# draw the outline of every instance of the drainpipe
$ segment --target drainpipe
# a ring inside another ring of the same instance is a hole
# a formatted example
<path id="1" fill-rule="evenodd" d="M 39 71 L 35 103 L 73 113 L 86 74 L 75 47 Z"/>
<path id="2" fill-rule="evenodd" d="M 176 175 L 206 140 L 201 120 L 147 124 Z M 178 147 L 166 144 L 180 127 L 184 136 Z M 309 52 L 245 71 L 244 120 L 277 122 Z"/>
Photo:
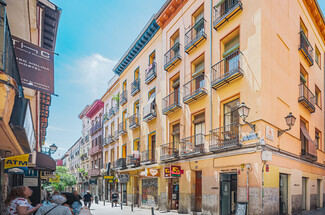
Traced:
<path id="1" fill-rule="evenodd" d="M 213 94 L 211 82 L 212 80 L 212 28 L 213 18 L 212 14 L 213 12 L 213 8 L 212 3 L 213 5 L 213 0 L 210 0 L 210 81 L 209 79 L 210 83 L 210 131 L 212 131 L 212 104 Z"/>
<path id="2" fill-rule="evenodd" d="M 267 162 L 263 162 L 262 171 L 262 215 L 264 215 L 264 167 L 266 163 Z"/>
<path id="3" fill-rule="evenodd" d="M 248 164 L 246 165 L 247 169 L 247 214 L 249 214 L 248 208 L 250 207 L 248 207 L 249 199 L 249 174 L 250 164 Z"/>

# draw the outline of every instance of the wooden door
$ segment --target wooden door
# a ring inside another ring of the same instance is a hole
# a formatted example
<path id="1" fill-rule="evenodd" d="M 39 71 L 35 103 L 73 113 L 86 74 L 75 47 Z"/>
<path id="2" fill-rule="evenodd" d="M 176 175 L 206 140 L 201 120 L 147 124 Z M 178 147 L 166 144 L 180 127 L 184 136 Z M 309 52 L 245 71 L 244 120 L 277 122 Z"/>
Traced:
<path id="1" fill-rule="evenodd" d="M 202 209 L 202 171 L 196 171 L 195 174 L 196 172 L 195 189 L 195 211 L 201 211 Z"/>

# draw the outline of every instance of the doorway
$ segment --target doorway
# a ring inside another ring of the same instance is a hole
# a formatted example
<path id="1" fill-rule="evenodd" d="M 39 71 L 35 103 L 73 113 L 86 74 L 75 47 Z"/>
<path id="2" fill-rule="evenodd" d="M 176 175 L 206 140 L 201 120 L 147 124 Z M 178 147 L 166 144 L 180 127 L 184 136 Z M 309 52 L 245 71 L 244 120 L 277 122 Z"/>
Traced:
<path id="1" fill-rule="evenodd" d="M 307 208 L 307 178 L 303 177 L 302 180 L 302 210 L 306 210 Z"/>
<path id="2" fill-rule="evenodd" d="M 171 178 L 169 179 L 168 180 L 168 206 L 170 209 L 171 210 L 178 210 L 179 202 L 179 179 L 177 178 Z"/>
<path id="3" fill-rule="evenodd" d="M 195 177 L 195 211 L 196 211 L 200 212 L 202 209 L 202 171 L 196 171 L 195 174 L 196 174 Z"/>
<path id="4" fill-rule="evenodd" d="M 322 207 L 321 200 L 321 193 L 322 195 L 321 188 L 321 180 L 319 179 L 317 179 L 317 208 L 318 208 Z"/>
<path id="5" fill-rule="evenodd" d="M 279 200 L 280 214 L 288 214 L 288 175 L 284 174 L 280 174 L 279 177 Z"/>
<path id="6" fill-rule="evenodd" d="M 123 183 L 121 184 L 122 188 L 122 202 L 126 204 L 127 202 L 127 184 L 125 183 Z"/>
<path id="7" fill-rule="evenodd" d="M 223 173 L 220 178 L 221 178 L 220 186 L 221 190 L 220 191 L 221 211 L 221 215 L 230 215 L 235 213 L 237 200 L 237 173 Z"/>

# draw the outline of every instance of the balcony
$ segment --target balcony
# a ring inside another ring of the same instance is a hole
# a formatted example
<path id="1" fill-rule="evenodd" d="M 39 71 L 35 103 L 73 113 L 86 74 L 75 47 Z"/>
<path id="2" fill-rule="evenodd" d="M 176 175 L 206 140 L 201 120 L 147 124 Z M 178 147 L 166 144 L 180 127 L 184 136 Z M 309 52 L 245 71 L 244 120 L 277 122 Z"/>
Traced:
<path id="1" fill-rule="evenodd" d="M 114 141 L 118 141 L 119 139 L 119 134 L 118 130 L 114 132 L 114 136 L 113 137 Z"/>
<path id="2" fill-rule="evenodd" d="M 148 122 L 156 118 L 157 114 L 156 116 L 156 109 L 155 98 L 151 99 L 150 99 L 145 107 L 144 106 L 143 113 L 143 120 L 144 122 Z"/>
<path id="3" fill-rule="evenodd" d="M 317 156 L 311 154 L 305 150 L 302 149 L 301 152 L 301 156 L 300 154 L 301 159 L 308 161 L 314 162 L 317 161 Z"/>
<path id="4" fill-rule="evenodd" d="M 151 149 L 151 150 L 142 151 L 141 154 L 140 158 L 141 157 L 140 161 L 142 162 L 139 162 L 143 165 L 145 165 L 152 164 L 157 162 L 156 160 L 157 154 L 155 149 Z"/>
<path id="5" fill-rule="evenodd" d="M 133 115 L 129 118 L 129 128 L 132 130 L 137 129 L 135 128 L 139 127 L 139 114 L 137 113 Z"/>
<path id="6" fill-rule="evenodd" d="M 205 87 L 205 78 L 204 74 L 201 74 L 197 76 L 190 81 L 185 84 L 184 83 L 183 102 L 186 104 L 188 104 L 199 99 L 200 98 L 206 95 L 207 95 L 207 91 Z"/>
<path id="7" fill-rule="evenodd" d="M 167 115 L 181 108 L 180 101 L 180 92 L 181 91 L 177 90 L 171 93 L 162 100 L 162 111 L 164 115 Z"/>
<path id="8" fill-rule="evenodd" d="M 103 124 L 107 121 L 108 121 L 109 118 L 107 113 L 106 112 L 103 116 Z"/>
<path id="9" fill-rule="evenodd" d="M 308 39 L 303 31 L 301 31 L 299 32 L 300 36 L 300 43 L 298 49 L 304 56 L 307 61 L 308 61 L 310 67 L 311 66 L 312 66 L 314 62 L 313 59 L 313 48 Z"/>
<path id="10" fill-rule="evenodd" d="M 92 169 L 88 171 L 88 175 L 90 176 L 94 176 L 92 177 L 96 176 L 100 176 L 100 170 L 98 169 Z"/>
<path id="11" fill-rule="evenodd" d="M 97 123 L 91 127 L 91 132 L 90 130 L 91 134 L 92 135 L 93 135 L 102 128 L 102 124 L 99 122 Z"/>
<path id="12" fill-rule="evenodd" d="M 89 149 L 89 155 L 91 156 L 101 152 L 102 150 L 102 146 L 98 145 L 96 146 L 95 146 Z"/>
<path id="13" fill-rule="evenodd" d="M 135 156 L 133 155 L 129 155 L 128 157 L 127 155 L 126 166 L 129 167 L 136 167 L 140 166 L 140 158 L 135 158 Z"/>
<path id="14" fill-rule="evenodd" d="M 124 90 L 120 95 L 120 105 L 124 105 L 127 101 L 127 90 Z"/>
<path id="15" fill-rule="evenodd" d="M 116 160 L 116 168 L 115 169 L 119 170 L 126 169 L 126 158 L 120 158 Z"/>
<path id="16" fill-rule="evenodd" d="M 178 42 L 174 44 L 174 45 L 170 50 L 165 53 L 164 58 L 164 69 L 167 71 L 173 67 L 175 65 L 181 60 L 180 51 L 180 44 Z"/>
<path id="17" fill-rule="evenodd" d="M 205 152 L 205 134 L 195 134 L 195 135 L 182 139 L 181 143 L 180 156 L 183 157 L 189 157 L 200 156 L 204 154 Z"/>
<path id="18" fill-rule="evenodd" d="M 173 141 L 175 142 L 166 143 L 168 144 L 161 145 L 161 155 L 160 157 L 161 161 L 168 162 L 166 161 L 171 161 L 179 159 L 179 142 Z"/>
<path id="19" fill-rule="evenodd" d="M 226 150 L 240 148 L 241 145 L 239 139 L 239 123 L 233 123 L 228 125 L 214 129 L 211 132 L 210 146 L 209 147 L 210 152 L 218 152 Z"/>
<path id="20" fill-rule="evenodd" d="M 109 120 L 111 118 L 115 115 L 115 109 L 116 108 L 112 107 L 109 109 L 108 116 Z"/>
<path id="21" fill-rule="evenodd" d="M 156 64 L 155 62 L 151 64 L 145 71 L 145 83 L 148 84 L 153 80 L 155 79 L 157 75 L 156 68 Z"/>
<path id="22" fill-rule="evenodd" d="M 108 135 L 104 140 L 104 145 L 108 145 L 114 142 L 114 138 L 113 135 Z"/>
<path id="23" fill-rule="evenodd" d="M 133 83 L 132 81 L 131 88 L 131 95 L 133 96 L 137 94 L 139 91 L 140 93 L 140 80 L 138 77 Z"/>
<path id="24" fill-rule="evenodd" d="M 314 113 L 315 111 L 315 97 L 314 95 L 304 83 L 301 83 L 299 86 L 299 95 L 298 102 L 302 104 L 310 113 Z"/>
<path id="25" fill-rule="evenodd" d="M 215 6 L 214 7 L 214 12 L 213 25 L 216 31 L 217 30 L 221 27 L 221 26 L 227 22 L 234 16 L 243 9 L 243 8 L 241 0 L 222 0 Z"/>
<path id="26" fill-rule="evenodd" d="M 123 135 L 127 133 L 126 126 L 126 121 L 122 121 L 124 122 L 119 123 L 118 128 L 118 133 L 119 135 Z"/>
<path id="27" fill-rule="evenodd" d="M 211 81 L 212 88 L 217 89 L 243 76 L 244 73 L 243 68 L 243 57 L 242 53 L 238 50 L 237 50 L 213 66 L 212 67 L 212 83 Z"/>
<path id="28" fill-rule="evenodd" d="M 200 43 L 207 38 L 207 36 L 205 30 L 205 26 L 206 20 L 203 18 L 201 18 L 185 35 L 185 51 L 188 55 L 189 53 L 189 52 L 198 46 L 199 44 Z"/>

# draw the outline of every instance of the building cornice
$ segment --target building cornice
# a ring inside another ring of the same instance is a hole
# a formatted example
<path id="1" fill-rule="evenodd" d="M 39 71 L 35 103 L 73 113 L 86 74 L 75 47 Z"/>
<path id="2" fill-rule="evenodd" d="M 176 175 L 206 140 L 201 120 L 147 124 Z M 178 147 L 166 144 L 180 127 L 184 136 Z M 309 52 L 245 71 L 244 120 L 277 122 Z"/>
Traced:
<path id="1" fill-rule="evenodd" d="M 157 18 L 157 24 L 162 28 L 167 25 L 170 21 L 179 11 L 185 4 L 188 0 L 170 0 L 166 2 L 158 13 L 159 15 Z"/>
<path id="2" fill-rule="evenodd" d="M 322 38 L 322 40 L 325 44 L 325 19 L 323 14 L 321 10 L 317 0 L 303 0 L 304 3 L 307 9 L 310 16 L 311 16 L 314 23 Z"/>
<path id="3" fill-rule="evenodd" d="M 97 99 L 98 100 L 95 100 L 91 106 L 85 114 L 88 118 L 91 118 L 101 110 L 104 106 L 103 102 Z"/>
<path id="4" fill-rule="evenodd" d="M 78 116 L 79 119 L 82 119 L 83 118 L 85 114 L 88 110 L 90 106 L 88 104 Z"/>

